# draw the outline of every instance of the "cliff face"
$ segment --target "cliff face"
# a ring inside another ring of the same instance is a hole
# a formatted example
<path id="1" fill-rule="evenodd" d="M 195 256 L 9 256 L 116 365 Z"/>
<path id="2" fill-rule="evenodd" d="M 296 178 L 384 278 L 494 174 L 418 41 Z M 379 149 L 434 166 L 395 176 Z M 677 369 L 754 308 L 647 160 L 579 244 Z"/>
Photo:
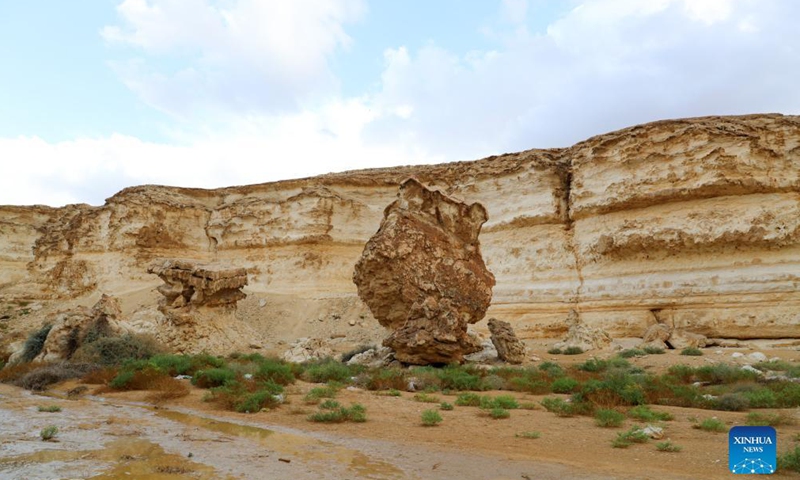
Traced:
<path id="1" fill-rule="evenodd" d="M 147 186 L 128 188 L 108 199 L 104 206 L 74 205 L 58 209 L 43 207 L 0 207 L 0 294 L 3 298 L 76 299 L 104 293 L 118 295 L 155 288 L 161 281 L 146 272 L 148 265 L 160 258 L 180 258 L 247 268 L 250 294 L 283 295 L 310 301 L 337 299 L 356 305 L 356 289 L 351 280 L 356 261 L 381 222 L 383 209 L 395 199 L 399 183 L 411 175 L 451 196 L 485 205 L 489 218 L 480 236 L 484 257 L 497 282 L 488 316 L 510 321 L 522 338 L 562 335 L 568 310 L 575 307 L 588 325 L 601 326 L 614 336 L 641 336 L 648 325 L 661 321 L 715 338 L 800 338 L 800 116 L 755 115 L 662 121 L 594 137 L 567 149 L 529 151 L 452 164 L 357 171 L 283 182 L 210 190 Z M 300 313 L 282 311 L 279 322 L 305 322 Z M 365 308 L 350 309 L 363 317 Z"/>

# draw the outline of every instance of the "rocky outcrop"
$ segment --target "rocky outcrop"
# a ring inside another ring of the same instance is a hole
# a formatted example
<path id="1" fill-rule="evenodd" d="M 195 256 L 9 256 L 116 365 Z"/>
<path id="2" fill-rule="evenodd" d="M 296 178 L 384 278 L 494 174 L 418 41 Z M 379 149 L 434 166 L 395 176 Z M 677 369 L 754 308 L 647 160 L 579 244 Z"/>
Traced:
<path id="1" fill-rule="evenodd" d="M 314 315 L 335 302 L 359 302 L 351 270 L 381 220 L 384 207 L 394 200 L 399 184 L 410 176 L 448 195 L 482 203 L 490 217 L 481 229 L 481 254 L 497 281 L 487 315 L 510 321 L 519 338 L 561 338 L 567 333 L 566 314 L 575 307 L 588 327 L 602 329 L 615 337 L 639 337 L 653 322 L 654 309 L 668 326 L 717 339 L 800 339 L 800 116 L 766 115 L 711 117 L 653 122 L 597 136 L 565 149 L 531 150 L 468 162 L 357 171 L 273 183 L 209 190 L 151 186 L 128 188 L 108 199 L 103 206 L 73 205 L 64 208 L 0 206 L 0 299 L 85 301 L 102 291 L 120 297 L 125 315 L 144 305 L 136 296 L 154 289 L 161 281 L 145 272 L 147 265 L 160 258 L 184 258 L 248 269 L 248 293 L 296 299 L 299 304 L 315 304 Z M 305 309 L 282 307 L 271 301 L 258 316 L 298 327 L 297 337 L 315 336 L 321 323 L 309 322 Z M 368 312 L 361 307 L 342 320 L 371 323 Z M 484 322 L 470 327 L 485 335 Z M 270 323 L 264 321 L 257 329 L 264 332 Z M 31 315 L 21 321 L 42 321 Z"/>
<path id="2" fill-rule="evenodd" d="M 483 206 L 477 203 L 469 205 L 427 188 L 414 178 L 401 183 L 397 200 L 387 207 L 378 232 L 367 242 L 363 254 L 356 264 L 353 279 L 361 298 L 381 325 L 392 331 L 383 344 L 395 351 L 395 358 L 404 363 L 419 364 L 462 362 L 464 355 L 478 351 L 480 347 L 467 332 L 467 326 L 482 320 L 490 303 L 495 279 L 486 267 L 481 256 L 478 235 L 488 216 Z"/>
<path id="3" fill-rule="evenodd" d="M 555 344 L 554 348 L 560 349 L 579 348 L 584 351 L 604 348 L 609 346 L 611 342 L 611 338 L 609 334 L 602 329 L 589 327 L 582 322 L 580 316 L 577 311 L 571 310 L 568 315 L 566 322 L 568 326 L 568 331 L 564 340 Z"/>
<path id="4" fill-rule="evenodd" d="M 322 339 L 310 338 L 301 338 L 294 342 L 282 355 L 282 359 L 288 362 L 297 363 L 301 363 L 333 357 L 333 351 L 328 341 Z"/>
<path id="5" fill-rule="evenodd" d="M 526 354 L 526 348 L 524 342 L 517 338 L 512 328 L 510 323 L 492 318 L 488 320 L 488 327 L 491 334 L 491 341 L 497 352 L 498 358 L 509 363 L 516 364 L 521 364 L 525 360 Z"/>
<path id="6" fill-rule="evenodd" d="M 198 266 L 187 261 L 173 260 L 167 260 L 155 264 L 148 268 L 148 273 L 156 274 L 166 283 L 157 289 L 165 297 L 160 303 L 160 310 L 165 313 L 173 314 L 173 310 L 190 309 L 203 306 L 213 307 L 222 306 L 235 306 L 238 301 L 247 297 L 241 290 L 247 283 L 247 274 L 246 269 L 240 268 L 229 269 Z"/>

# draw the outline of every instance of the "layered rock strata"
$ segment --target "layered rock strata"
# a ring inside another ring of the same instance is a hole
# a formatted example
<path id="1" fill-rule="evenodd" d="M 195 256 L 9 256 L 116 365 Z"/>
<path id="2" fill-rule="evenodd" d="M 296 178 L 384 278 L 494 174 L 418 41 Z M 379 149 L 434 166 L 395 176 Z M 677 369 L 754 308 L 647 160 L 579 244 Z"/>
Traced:
<path id="1" fill-rule="evenodd" d="M 186 258 L 198 262 L 219 262 L 249 271 L 248 293 L 296 298 L 307 304 L 358 300 L 351 270 L 402 181 L 412 175 L 433 189 L 481 203 L 490 215 L 481 232 L 482 255 L 497 281 L 488 315 L 510 322 L 520 338 L 562 338 L 568 329 L 565 320 L 570 309 L 577 309 L 587 327 L 600 327 L 613 336 L 639 337 L 656 322 L 711 338 L 800 338 L 800 117 L 773 114 L 660 121 L 600 135 L 564 149 L 532 150 L 469 162 L 348 172 L 274 183 L 210 190 L 147 186 L 128 188 L 108 199 L 104 206 L 73 205 L 65 207 L 0 207 L 0 299 L 87 299 L 101 291 L 121 297 L 156 287 L 160 282 L 145 270 L 157 258 Z M 291 309 L 270 310 L 271 302 L 262 313 L 273 321 L 300 324 L 308 319 Z M 362 311 L 352 310 L 357 322 Z M 138 309 L 138 302 L 122 309 Z"/>

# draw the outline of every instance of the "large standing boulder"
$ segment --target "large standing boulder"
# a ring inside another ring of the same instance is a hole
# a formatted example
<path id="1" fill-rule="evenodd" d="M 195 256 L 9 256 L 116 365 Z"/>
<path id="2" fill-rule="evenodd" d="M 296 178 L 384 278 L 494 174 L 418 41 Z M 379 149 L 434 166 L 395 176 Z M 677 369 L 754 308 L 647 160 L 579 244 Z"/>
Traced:
<path id="1" fill-rule="evenodd" d="M 396 352 L 396 359 L 404 363 L 419 364 L 462 362 L 464 355 L 481 350 L 479 343 L 467 333 L 467 326 L 482 320 L 490 303 L 495 279 L 482 260 L 478 237 L 481 227 L 488 217 L 485 209 L 480 203 L 466 204 L 451 198 L 438 191 L 430 190 L 415 179 L 408 179 L 401 184 L 397 199 L 384 210 L 384 218 L 378 231 L 368 242 L 355 267 L 353 278 L 361 298 L 381 325 L 393 331 L 382 343 Z"/>
<path id="2" fill-rule="evenodd" d="M 509 363 L 516 364 L 521 364 L 525 360 L 526 354 L 526 349 L 525 345 L 515 334 L 510 323 L 492 318 L 488 320 L 488 325 L 491 336 L 491 341 L 497 351 L 498 358 Z"/>

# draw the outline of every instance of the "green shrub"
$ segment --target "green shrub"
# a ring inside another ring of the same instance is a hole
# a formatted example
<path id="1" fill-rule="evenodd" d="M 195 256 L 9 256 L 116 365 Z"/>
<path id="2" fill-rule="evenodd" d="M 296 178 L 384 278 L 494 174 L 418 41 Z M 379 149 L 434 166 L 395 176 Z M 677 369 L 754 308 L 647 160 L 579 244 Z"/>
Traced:
<path id="1" fill-rule="evenodd" d="M 131 370 L 127 370 L 119 373 L 109 383 L 109 387 L 116 390 L 121 390 L 126 389 L 133 379 L 136 372 Z"/>
<path id="2" fill-rule="evenodd" d="M 583 371 L 595 373 L 604 371 L 609 368 L 609 361 L 605 360 L 598 359 L 592 358 L 577 366 L 578 369 Z"/>
<path id="3" fill-rule="evenodd" d="M 236 379 L 236 373 L 228 368 L 212 368 L 210 369 L 197 371 L 191 381 L 192 384 L 201 388 L 210 388 L 222 386 Z"/>
<path id="4" fill-rule="evenodd" d="M 380 368 L 371 371 L 362 382 L 365 387 L 370 390 L 385 390 L 389 389 L 400 390 L 405 390 L 407 385 L 404 371 L 398 368 Z"/>
<path id="5" fill-rule="evenodd" d="M 489 415 L 494 419 L 502 419 L 509 418 L 510 416 L 510 412 L 506 409 L 499 407 L 495 407 L 490 410 L 489 411 Z"/>
<path id="6" fill-rule="evenodd" d="M 565 375 L 564 369 L 558 364 L 554 362 L 547 361 L 542 363 L 538 366 L 538 370 L 544 373 L 551 378 L 557 378 Z"/>
<path id="7" fill-rule="evenodd" d="M 314 363 L 306 364 L 304 367 L 303 378 L 308 381 L 314 383 L 325 383 L 329 381 L 349 382 L 351 378 L 357 375 L 364 370 L 364 366 L 349 366 L 335 360 L 328 358 Z"/>
<path id="8" fill-rule="evenodd" d="M 55 413 L 63 411 L 61 407 L 57 405 L 53 405 L 43 406 L 39 405 L 41 406 L 38 406 L 38 411 L 41 412 Z"/>
<path id="9" fill-rule="evenodd" d="M 788 470 L 796 472 L 800 472 L 800 446 L 795 446 L 793 450 L 788 450 L 787 452 L 783 453 L 778 456 L 777 463 L 778 469 L 784 470 Z"/>
<path id="10" fill-rule="evenodd" d="M 699 429 L 704 431 L 713 432 L 727 432 L 728 428 L 723 422 L 716 418 L 712 417 L 706 419 L 701 422 L 693 424 L 691 428 Z"/>
<path id="11" fill-rule="evenodd" d="M 414 395 L 413 399 L 418 402 L 427 403 L 440 403 L 440 401 L 439 397 L 434 396 L 426 394 L 427 393 L 420 393 L 415 395 Z"/>
<path id="12" fill-rule="evenodd" d="M 595 422 L 597 426 L 607 428 L 615 428 L 621 426 L 625 419 L 625 415 L 615 410 L 609 409 L 600 409 L 595 412 Z"/>
<path id="13" fill-rule="evenodd" d="M 776 394 L 777 408 L 791 408 L 800 407 L 800 383 L 782 381 L 769 383 L 768 386 Z"/>
<path id="14" fill-rule="evenodd" d="M 479 385 L 479 389 L 484 391 L 491 390 L 503 390 L 507 388 L 506 382 L 503 378 L 497 375 L 490 374 L 482 378 Z"/>
<path id="15" fill-rule="evenodd" d="M 637 420 L 644 422 L 668 421 L 673 420 L 673 416 L 670 413 L 666 412 L 653 411 L 648 405 L 639 405 L 632 408 L 627 412 L 628 416 Z"/>
<path id="16" fill-rule="evenodd" d="M 767 388 L 760 388 L 749 391 L 743 392 L 744 397 L 745 397 L 750 408 L 775 408 L 778 404 L 778 400 L 775 392 Z"/>
<path id="17" fill-rule="evenodd" d="M 558 355 L 563 353 L 563 351 L 559 348 L 555 348 L 555 347 L 548 350 L 547 351 L 548 354 L 554 355 Z"/>
<path id="18" fill-rule="evenodd" d="M 474 393 L 464 393 L 458 395 L 454 403 L 459 406 L 480 406 L 481 402 L 481 397 Z"/>
<path id="19" fill-rule="evenodd" d="M 480 390 L 481 384 L 481 378 L 477 371 L 471 367 L 455 365 L 449 365 L 439 370 L 438 376 L 441 383 L 441 388 L 446 389 L 462 391 L 467 390 Z"/>
<path id="20" fill-rule="evenodd" d="M 55 438 L 59 431 L 58 426 L 51 425 L 43 428 L 40 432 L 40 436 L 43 441 L 49 441 Z"/>
<path id="21" fill-rule="evenodd" d="M 663 348 L 650 345 L 646 346 L 642 349 L 646 354 L 654 355 L 652 354 L 665 354 L 665 350 Z"/>
<path id="22" fill-rule="evenodd" d="M 563 377 L 555 379 L 551 385 L 551 389 L 553 393 L 565 394 L 574 392 L 579 385 L 578 381 L 572 378 L 568 377 Z"/>
<path id="23" fill-rule="evenodd" d="M 271 408 L 276 406 L 280 403 L 273 392 L 269 387 L 243 396 L 243 398 L 236 403 L 235 408 L 236 411 L 242 413 L 253 413 L 258 412 L 265 408 Z"/>
<path id="24" fill-rule="evenodd" d="M 645 351 L 638 349 L 627 349 L 620 352 L 619 356 L 623 358 L 628 358 L 644 356 L 647 354 Z"/>
<path id="25" fill-rule="evenodd" d="M 326 399 L 325 401 L 321 403 L 319 408 L 321 409 L 328 410 L 333 410 L 338 409 L 342 406 L 339 402 L 332 399 Z"/>
<path id="26" fill-rule="evenodd" d="M 726 393 L 710 401 L 709 404 L 714 410 L 731 411 L 739 411 L 746 410 L 750 405 L 747 397 L 740 393 Z"/>
<path id="27" fill-rule="evenodd" d="M 49 324 L 42 327 L 38 330 L 31 333 L 26 339 L 21 357 L 21 362 L 25 363 L 30 362 L 43 351 L 42 350 L 47 337 L 52 328 L 52 324 Z"/>
<path id="28" fill-rule="evenodd" d="M 683 349 L 680 353 L 681 355 L 688 356 L 702 356 L 703 352 L 698 348 L 694 347 L 688 347 Z"/>
<path id="29" fill-rule="evenodd" d="M 692 381 L 694 373 L 694 368 L 687 365 L 680 364 L 676 365 L 673 365 L 668 368 L 668 375 L 674 378 L 678 381 L 682 383 L 689 383 Z"/>
<path id="30" fill-rule="evenodd" d="M 71 358 L 75 360 L 96 363 L 105 366 L 117 366 L 133 360 L 144 360 L 164 351 L 162 347 L 151 337 L 145 335 L 131 334 L 127 334 L 117 337 L 101 337 L 92 342 L 82 344 Z"/>
<path id="31" fill-rule="evenodd" d="M 440 414 L 435 410 L 426 410 L 422 412 L 421 417 L 421 421 L 423 426 L 435 426 L 442 422 L 443 420 Z"/>
<path id="32" fill-rule="evenodd" d="M 540 405 L 534 402 L 523 402 L 519 404 L 519 408 L 525 410 L 538 410 Z"/>
<path id="33" fill-rule="evenodd" d="M 223 359 L 208 354 L 186 355 L 164 354 L 158 354 L 151 357 L 148 363 L 158 369 L 167 373 L 171 376 L 182 375 L 194 375 L 197 371 L 215 368 L 222 368 L 227 365 Z"/>
<path id="34" fill-rule="evenodd" d="M 501 396 L 493 397 L 485 396 L 480 398 L 479 408 L 486 410 L 490 410 L 495 408 L 510 409 L 516 409 L 520 407 L 516 399 L 510 395 L 499 395 Z"/>
<path id="35" fill-rule="evenodd" d="M 52 385 L 70 379 L 80 378 L 97 369 L 94 365 L 62 362 L 61 363 L 45 364 L 26 364 L 25 367 L 30 369 L 18 378 L 13 379 L 12 383 L 17 386 L 33 391 L 43 391 Z"/>
<path id="36" fill-rule="evenodd" d="M 340 423 L 348 421 L 357 423 L 366 422 L 366 409 L 361 405 L 356 403 L 348 407 L 339 406 L 328 410 L 323 410 L 315 413 L 308 417 L 309 420 L 313 422 L 330 423 Z M 331 402 L 339 404 L 338 402 L 332 401 Z"/>
<path id="37" fill-rule="evenodd" d="M 254 378 L 264 381 L 271 381 L 281 385 L 288 385 L 294 383 L 295 379 L 295 376 L 291 366 L 280 360 L 266 358 L 259 362 L 259 366 L 257 371 L 254 375 Z"/>
<path id="38" fill-rule="evenodd" d="M 748 381 L 754 381 L 758 379 L 758 373 L 727 364 L 717 364 L 698 367 L 693 372 L 693 376 L 697 381 L 708 382 L 712 384 L 727 384 Z"/>
<path id="39" fill-rule="evenodd" d="M 576 355 L 584 353 L 583 349 L 581 347 L 575 346 L 571 346 L 564 349 L 563 354 L 566 355 Z"/>
<path id="40" fill-rule="evenodd" d="M 335 398 L 338 392 L 336 388 L 328 386 L 329 387 L 318 387 L 312 388 L 305 396 L 303 401 L 307 404 L 316 404 L 320 402 L 324 398 Z"/>
<path id="41" fill-rule="evenodd" d="M 541 404 L 547 411 L 555 414 L 561 417 L 569 417 L 576 414 L 572 404 L 565 401 L 563 399 L 551 397 L 542 398 Z"/>
<path id="42" fill-rule="evenodd" d="M 635 443 L 645 443 L 650 439 L 639 427 L 635 427 L 625 432 L 619 433 L 612 443 L 612 447 L 617 448 L 626 448 Z"/>
<path id="43" fill-rule="evenodd" d="M 664 441 L 666 442 L 661 442 L 656 444 L 657 450 L 663 452 L 680 452 L 682 449 L 682 447 L 673 443 L 669 441 Z"/>
<path id="44" fill-rule="evenodd" d="M 515 433 L 515 437 L 520 438 L 533 439 L 537 439 L 541 437 L 541 433 L 537 431 L 526 431 L 522 432 Z"/>
<path id="45" fill-rule="evenodd" d="M 791 416 L 784 413 L 766 414 L 768 413 L 749 412 L 746 418 L 746 425 L 751 426 L 771 426 L 775 427 L 785 425 L 791 425 L 795 423 L 794 419 Z"/>
<path id="46" fill-rule="evenodd" d="M 450 411 L 454 409 L 454 406 L 451 404 L 446 402 L 442 402 L 441 404 L 440 402 L 440 408 L 441 410 Z"/>

